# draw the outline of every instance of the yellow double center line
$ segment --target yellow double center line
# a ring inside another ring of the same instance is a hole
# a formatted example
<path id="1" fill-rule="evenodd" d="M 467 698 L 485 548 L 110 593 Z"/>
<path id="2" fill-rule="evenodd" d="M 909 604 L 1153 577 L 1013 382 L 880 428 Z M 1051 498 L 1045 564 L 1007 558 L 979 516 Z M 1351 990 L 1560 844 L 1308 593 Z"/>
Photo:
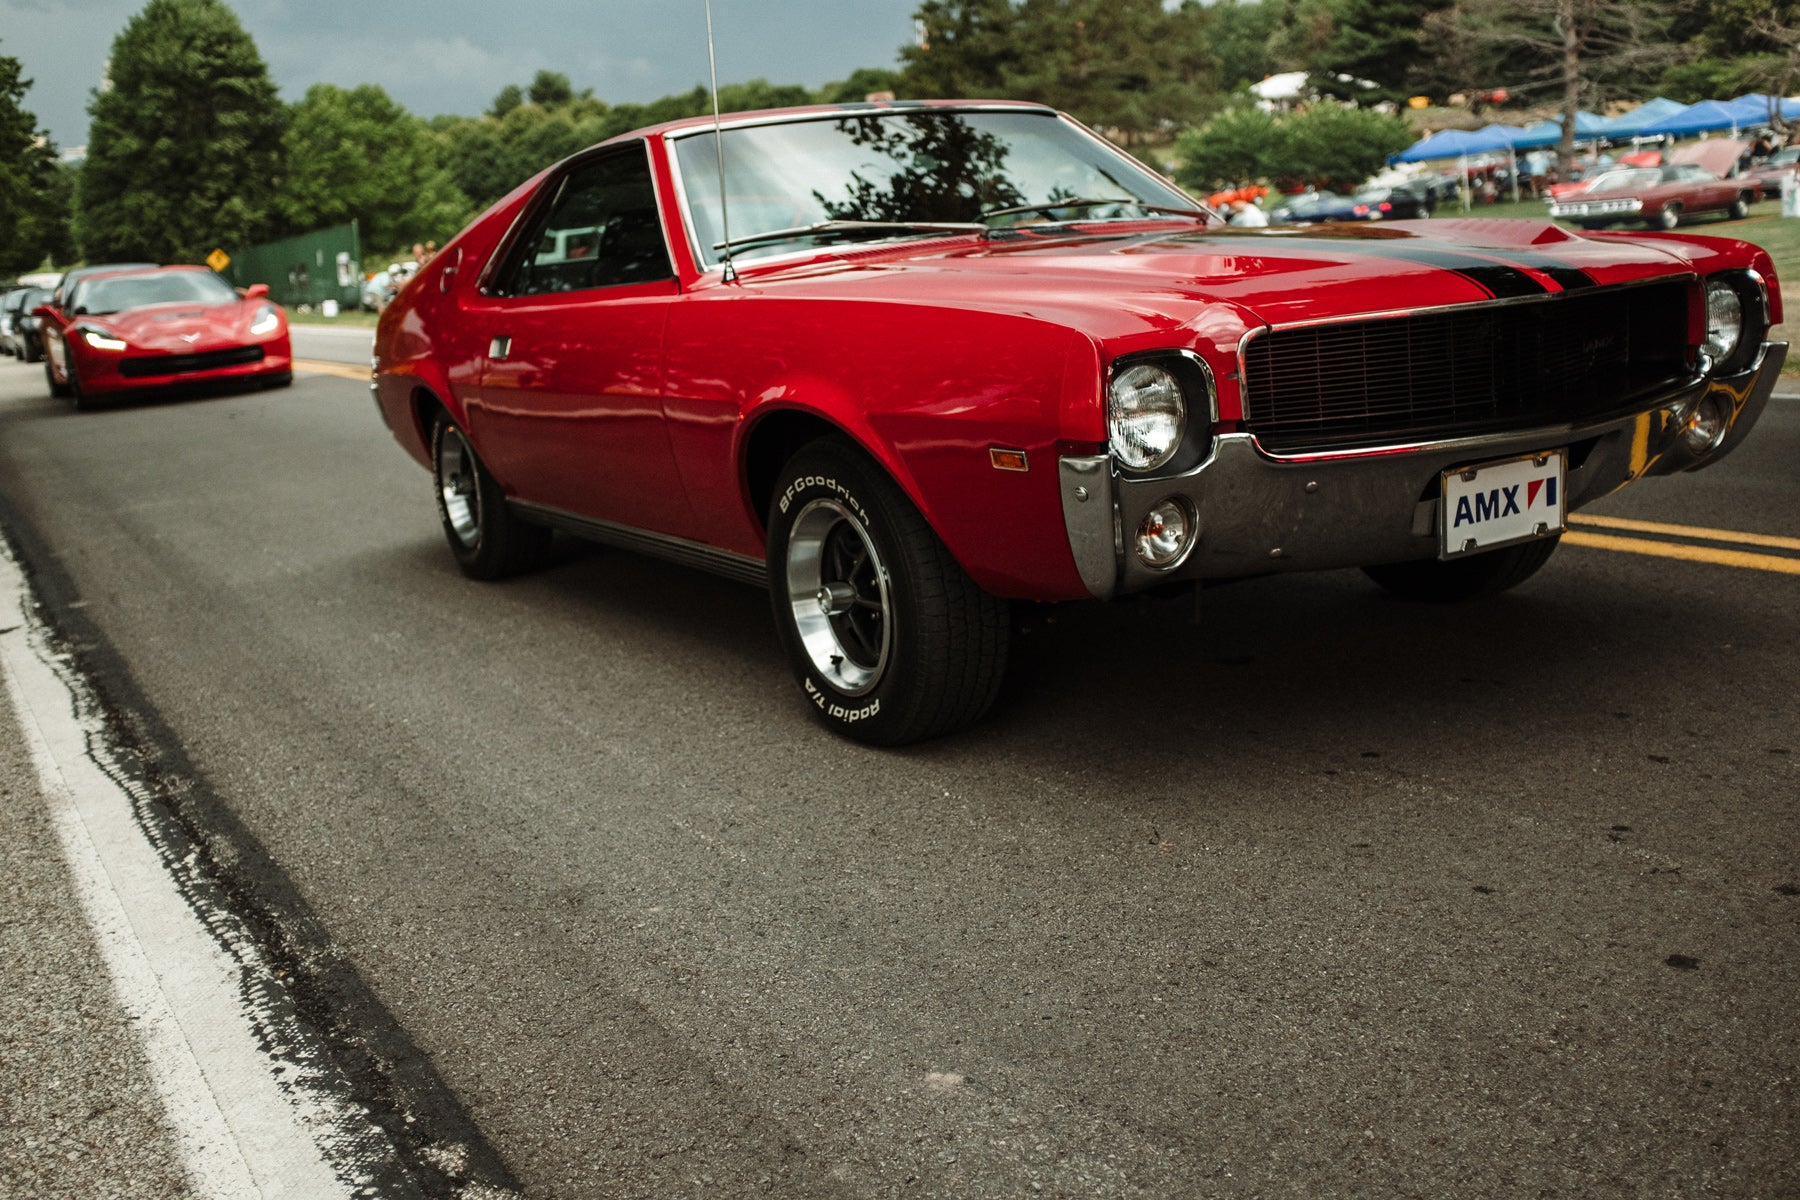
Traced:
<path id="1" fill-rule="evenodd" d="M 1758 534 L 1591 515 L 1571 516 L 1571 527 L 1561 540 L 1570 545 L 1800 576 L 1800 538 Z M 1720 543 L 1717 547 L 1655 540 L 1651 537 L 1589 532 L 1588 528 L 1620 531 L 1629 534 L 1679 538 Z M 1794 552 L 1796 557 L 1753 552 L 1731 546 L 1752 546 Z"/>
<path id="2" fill-rule="evenodd" d="M 370 380 L 371 373 L 369 367 L 337 362 L 296 358 L 292 362 L 292 369 L 299 373 L 328 375 L 366 382 Z"/>

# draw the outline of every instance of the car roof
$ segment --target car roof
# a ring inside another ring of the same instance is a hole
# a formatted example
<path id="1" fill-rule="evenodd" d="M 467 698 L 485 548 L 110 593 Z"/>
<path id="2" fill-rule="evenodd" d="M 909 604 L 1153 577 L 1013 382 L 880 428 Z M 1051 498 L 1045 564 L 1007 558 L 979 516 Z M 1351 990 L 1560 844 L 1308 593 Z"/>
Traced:
<path id="1" fill-rule="evenodd" d="M 882 115 L 924 111 L 977 111 L 1010 110 L 1055 115 L 1057 110 L 1039 103 L 1010 100 L 939 100 L 878 101 L 768 109 L 722 114 L 718 118 L 721 128 L 727 128 L 817 117 Z M 615 141 L 640 137 L 677 135 L 713 129 L 714 116 L 707 114 L 702 116 L 683 118 L 631 131 L 608 141 Z"/>

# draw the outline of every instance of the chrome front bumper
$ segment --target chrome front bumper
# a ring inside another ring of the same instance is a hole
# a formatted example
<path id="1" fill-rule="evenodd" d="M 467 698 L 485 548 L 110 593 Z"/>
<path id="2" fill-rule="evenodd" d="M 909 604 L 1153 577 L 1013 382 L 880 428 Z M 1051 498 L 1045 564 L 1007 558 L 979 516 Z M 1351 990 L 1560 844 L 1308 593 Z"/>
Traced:
<path id="1" fill-rule="evenodd" d="M 1059 467 L 1065 524 L 1075 561 L 1088 592 L 1103 599 L 1169 582 L 1237 578 L 1274 573 L 1369 565 L 1435 557 L 1438 546 L 1440 476 L 1448 469 L 1556 448 L 1569 449 L 1565 509 L 1572 512 L 1642 477 L 1699 469 L 1719 460 L 1739 444 L 1763 411 L 1786 359 L 1787 342 L 1766 343 L 1754 366 L 1737 376 L 1700 380 L 1634 413 L 1598 423 L 1542 427 L 1514 433 L 1294 458 L 1268 456 L 1247 432 L 1219 436 L 1205 462 L 1179 475 L 1150 479 L 1122 477 L 1106 455 L 1062 458 Z M 1144 565 L 1131 549 L 1132 535 L 1151 508 L 1172 496 L 1184 497 L 1198 516 L 1198 538 L 1185 559 L 1161 571 Z M 1729 428 L 1716 447 L 1698 456 L 1683 446 L 1674 409 L 1708 395 L 1722 400 L 1731 413 Z"/>

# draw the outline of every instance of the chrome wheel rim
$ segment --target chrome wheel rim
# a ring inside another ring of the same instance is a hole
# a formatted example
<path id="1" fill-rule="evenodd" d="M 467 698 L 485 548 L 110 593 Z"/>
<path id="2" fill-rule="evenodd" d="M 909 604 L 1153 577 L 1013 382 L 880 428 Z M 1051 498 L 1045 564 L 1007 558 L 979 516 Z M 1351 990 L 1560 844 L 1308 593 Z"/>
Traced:
<path id="1" fill-rule="evenodd" d="M 861 696 L 879 684 L 890 656 L 892 641 L 889 575 L 865 526 L 847 507 L 835 500 L 821 499 L 808 503 L 797 516 L 788 540 L 785 573 L 794 626 L 813 668 L 837 690 L 851 696 Z"/>
<path id="2" fill-rule="evenodd" d="M 442 508 L 452 533 L 463 546 L 473 549 L 479 540 L 479 503 L 474 456 L 459 430 L 449 426 L 439 437 L 436 458 L 436 474 Z"/>

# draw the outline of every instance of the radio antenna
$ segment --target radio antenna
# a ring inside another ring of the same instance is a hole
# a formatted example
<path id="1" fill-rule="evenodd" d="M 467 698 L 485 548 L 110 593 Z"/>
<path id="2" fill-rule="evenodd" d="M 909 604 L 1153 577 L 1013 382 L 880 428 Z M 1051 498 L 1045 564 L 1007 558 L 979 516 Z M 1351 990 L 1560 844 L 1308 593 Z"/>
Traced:
<path id="1" fill-rule="evenodd" d="M 736 283 L 737 275 L 731 256 L 731 246 L 720 118 L 720 107 L 711 8 L 711 0 L 705 0 L 706 23 L 715 137 L 715 150 L 719 189 L 722 248 L 721 252 L 722 282 Z"/>

